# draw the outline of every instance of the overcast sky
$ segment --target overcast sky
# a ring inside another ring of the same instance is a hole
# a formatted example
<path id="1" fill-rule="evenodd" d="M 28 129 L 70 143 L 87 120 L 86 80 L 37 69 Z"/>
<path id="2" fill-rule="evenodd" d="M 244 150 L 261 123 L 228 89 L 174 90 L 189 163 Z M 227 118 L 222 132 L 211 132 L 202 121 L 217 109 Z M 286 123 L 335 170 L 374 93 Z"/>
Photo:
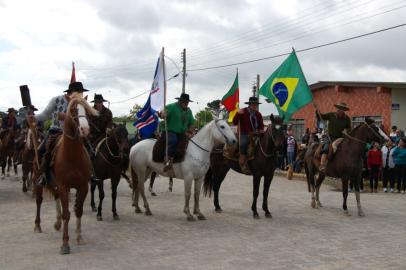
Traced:
<path id="1" fill-rule="evenodd" d="M 117 1 L 109 0 L 56 1 L 52 0 L 0 0 L 0 111 L 10 107 L 22 107 L 18 85 L 29 84 L 32 101 L 41 111 L 51 97 L 62 93 L 68 86 L 71 73 L 71 61 L 76 63 L 76 78 L 91 90 L 90 97 L 99 92 L 112 102 L 110 106 L 115 116 L 127 114 L 135 103 L 142 105 L 147 100 L 147 94 L 126 102 L 115 103 L 141 94 L 150 88 L 157 58 L 162 47 L 175 64 L 166 58 L 168 78 L 179 72 L 176 66 L 181 67 L 180 52 L 186 47 L 188 75 L 185 90 L 195 102 L 190 105 L 194 113 L 204 108 L 207 102 L 221 98 L 232 85 L 237 67 L 239 71 L 241 103 L 247 100 L 251 93 L 252 85 L 259 73 L 263 82 L 285 58 L 282 57 L 233 67 L 200 71 L 191 71 L 194 69 L 239 62 L 289 52 L 292 47 L 298 50 L 405 23 L 406 11 L 406 1 L 396 0 L 309 0 L 305 1 L 293 0 L 241 0 L 225 1 L 215 0 L 195 1 L 179 0 L 175 1 L 161 0 L 148 1 L 124 0 Z M 322 80 L 390 81 L 406 82 L 406 26 L 371 36 L 298 54 L 304 72 L 309 84 Z M 181 77 L 168 80 L 168 100 L 173 101 L 181 92 Z M 274 110 L 269 103 L 260 107 L 262 113 L 268 114 Z"/>

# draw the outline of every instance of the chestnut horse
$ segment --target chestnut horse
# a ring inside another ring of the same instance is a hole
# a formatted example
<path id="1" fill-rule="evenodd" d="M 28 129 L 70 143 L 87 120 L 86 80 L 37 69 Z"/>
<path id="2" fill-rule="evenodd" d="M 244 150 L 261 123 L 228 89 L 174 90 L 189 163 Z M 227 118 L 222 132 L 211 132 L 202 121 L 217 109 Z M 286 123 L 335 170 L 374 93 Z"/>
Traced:
<path id="1" fill-rule="evenodd" d="M 83 204 L 88 192 L 88 187 L 90 179 L 91 163 L 88 153 L 84 146 L 83 140 L 89 133 L 89 126 L 86 113 L 96 115 L 99 113 L 89 105 L 86 100 L 77 95 L 71 95 L 64 122 L 63 134 L 55 147 L 55 151 L 54 159 L 51 171 L 54 177 L 50 184 L 47 186 L 55 196 L 57 208 L 57 220 L 54 227 L 58 231 L 61 226 L 61 217 L 63 221 L 63 241 L 60 252 L 62 254 L 66 254 L 70 253 L 68 230 L 68 224 L 70 219 L 69 202 L 70 189 L 73 188 L 77 189 L 74 209 L 77 220 L 76 225 L 77 243 L 80 244 L 82 240 L 81 231 L 81 219 L 83 212 Z M 42 188 L 36 185 L 37 194 L 37 216 L 35 222 L 35 231 L 41 232 L 40 221 L 39 217 L 42 198 Z M 61 211 L 61 204 L 62 206 L 62 214 Z"/>
<path id="2" fill-rule="evenodd" d="M 17 136 L 17 131 L 11 128 L 8 133 L 2 140 L 1 142 L 0 155 L 0 165 L 2 168 L 2 178 L 4 178 L 5 174 L 5 169 L 7 165 L 7 176 L 9 176 L 10 167 L 11 167 L 13 162 L 15 175 L 17 175 L 17 164 L 14 163 L 13 160 L 15 149 L 15 145 L 14 141 Z"/>

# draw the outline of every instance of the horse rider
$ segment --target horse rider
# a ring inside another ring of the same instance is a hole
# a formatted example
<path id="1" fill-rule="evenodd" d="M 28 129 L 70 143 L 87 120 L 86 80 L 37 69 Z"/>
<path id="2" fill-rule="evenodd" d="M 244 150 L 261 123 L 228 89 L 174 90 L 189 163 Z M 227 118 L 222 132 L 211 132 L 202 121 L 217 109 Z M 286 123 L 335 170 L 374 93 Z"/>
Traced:
<path id="1" fill-rule="evenodd" d="M 39 148 L 39 153 L 42 157 L 40 169 L 42 177 L 39 183 L 45 185 L 48 180 L 48 184 L 50 180 L 49 164 L 50 165 L 53 150 L 59 136 L 63 133 L 63 129 L 64 121 L 69 102 L 68 97 L 74 93 L 78 93 L 81 95 L 89 90 L 83 88 L 83 84 L 80 82 L 74 82 L 69 84 L 69 88 L 65 90 L 65 94 L 53 97 L 49 102 L 45 109 L 40 113 L 36 115 L 31 116 L 31 119 L 34 118 L 38 121 L 44 122 L 45 121 L 51 119 L 51 125 L 48 132 Z"/>
<path id="2" fill-rule="evenodd" d="M 17 127 L 17 120 L 16 116 L 17 112 L 14 108 L 9 108 L 8 111 L 8 115 L 3 118 L 2 120 L 2 124 L 0 134 L 0 139 L 2 139 L 8 134 L 11 129 L 16 129 Z"/>
<path id="3" fill-rule="evenodd" d="M 89 116 L 90 130 L 89 136 L 88 137 L 90 142 L 91 152 L 93 157 L 94 153 L 94 149 L 97 145 L 107 134 L 111 132 L 113 122 L 112 118 L 112 114 L 111 110 L 104 106 L 103 102 L 109 102 L 105 100 L 101 94 L 95 94 L 92 103 L 94 103 L 94 108 L 99 112 L 99 116 Z"/>
<path id="4" fill-rule="evenodd" d="M 24 119 L 21 126 L 22 126 L 22 131 L 20 135 L 16 140 L 15 142 L 16 144 L 16 149 L 19 153 L 23 149 L 26 142 L 26 137 L 28 133 L 29 126 L 28 125 L 27 119 Z M 26 118 L 31 116 L 36 114 L 34 112 L 39 110 L 33 105 L 27 105 L 29 106 L 25 106 L 26 114 Z M 19 160 L 18 158 L 17 164 L 20 164 L 21 162 L 20 158 Z"/>
<path id="5" fill-rule="evenodd" d="M 259 98 L 255 97 L 250 97 L 248 102 L 244 102 L 249 106 L 244 108 L 240 109 L 233 119 L 233 125 L 239 125 L 240 140 L 239 145 L 239 151 L 240 155 L 239 158 L 239 162 L 241 170 L 244 174 L 250 174 L 250 170 L 247 163 L 247 158 L 249 142 L 249 135 L 257 135 L 264 132 L 264 126 L 262 114 L 258 110 L 258 104 L 261 104 L 258 99 Z"/>
<path id="6" fill-rule="evenodd" d="M 177 146 L 180 141 L 181 137 L 185 135 L 189 138 L 193 136 L 194 125 L 195 121 L 191 110 L 188 106 L 189 102 L 193 102 L 186 93 L 182 93 L 180 97 L 176 98 L 179 101 L 166 105 L 165 110 L 161 111 L 159 115 L 162 118 L 166 118 L 168 135 L 168 155 L 169 159 L 165 164 L 164 171 L 166 172 L 172 168 L 173 160 L 175 156 Z M 161 136 L 165 136 L 164 132 Z"/>
<path id="7" fill-rule="evenodd" d="M 324 173 L 327 165 L 329 149 L 330 144 L 336 140 L 343 137 L 343 131 L 347 132 L 351 130 L 351 120 L 349 116 L 344 113 L 350 109 L 345 102 L 341 102 L 333 105 L 337 108 L 337 112 L 321 113 L 317 107 L 316 110 L 316 116 L 319 121 L 320 119 L 328 121 L 327 136 L 323 137 L 321 141 L 322 145 L 320 166 L 319 171 Z"/>

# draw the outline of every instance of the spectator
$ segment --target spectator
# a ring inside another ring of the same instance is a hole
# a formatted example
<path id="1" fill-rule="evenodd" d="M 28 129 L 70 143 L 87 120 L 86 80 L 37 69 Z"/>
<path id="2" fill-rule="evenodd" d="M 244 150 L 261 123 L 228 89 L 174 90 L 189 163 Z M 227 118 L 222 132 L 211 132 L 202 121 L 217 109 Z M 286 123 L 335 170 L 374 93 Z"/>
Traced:
<path id="1" fill-rule="evenodd" d="M 307 144 L 309 143 L 310 137 L 310 129 L 308 128 L 306 128 L 304 135 L 302 137 L 302 144 L 308 145 Z"/>
<path id="2" fill-rule="evenodd" d="M 395 142 L 395 140 L 397 136 L 396 132 L 397 130 L 397 126 L 392 126 L 390 134 L 389 138 L 390 136 L 391 140 Z"/>
<path id="3" fill-rule="evenodd" d="M 392 153 L 395 165 L 395 169 L 397 181 L 397 185 L 398 193 L 403 192 L 401 193 L 405 194 L 406 186 L 406 137 L 401 137 L 403 138 L 400 138 L 398 146 L 394 149 Z"/>
<path id="4" fill-rule="evenodd" d="M 395 133 L 397 135 L 394 137 L 394 141 L 395 145 L 398 145 L 400 140 L 402 136 L 402 131 L 399 129 L 397 129 Z"/>
<path id="5" fill-rule="evenodd" d="M 288 164 L 292 169 L 295 156 L 296 142 L 295 138 L 294 138 L 292 129 L 288 129 L 287 134 L 288 135 L 287 140 L 287 154 Z"/>
<path id="6" fill-rule="evenodd" d="M 392 140 L 390 140 L 381 148 L 382 154 L 382 167 L 383 175 L 382 173 L 383 191 L 387 193 L 387 185 L 389 180 L 390 189 L 391 194 L 392 193 L 394 192 L 395 172 L 394 168 L 395 166 L 393 159 L 393 155 L 392 157 L 394 146 Z"/>
<path id="7" fill-rule="evenodd" d="M 374 142 L 373 144 L 373 148 L 372 149 L 368 151 L 368 155 L 367 160 L 368 168 L 370 172 L 370 185 L 371 193 L 373 192 L 377 193 L 379 174 L 380 169 L 382 166 L 382 153 L 380 149 L 380 146 L 378 142 Z"/>

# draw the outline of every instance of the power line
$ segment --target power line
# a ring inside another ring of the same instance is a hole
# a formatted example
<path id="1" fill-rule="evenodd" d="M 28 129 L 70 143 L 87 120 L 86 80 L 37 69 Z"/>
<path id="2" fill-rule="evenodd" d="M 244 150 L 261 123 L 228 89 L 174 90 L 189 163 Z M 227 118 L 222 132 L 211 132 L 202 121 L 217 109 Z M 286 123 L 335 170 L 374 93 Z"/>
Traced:
<path id="1" fill-rule="evenodd" d="M 344 39 L 328 43 L 326 43 L 303 49 L 297 50 L 295 51 L 298 52 L 302 52 L 311 50 L 328 46 L 356 39 L 375 34 L 391 30 L 405 26 L 406 26 L 406 23 L 402 23 L 404 24 L 401 24 L 382 29 L 374 31 Z M 289 53 L 284 53 L 276 55 L 260 58 L 229 64 L 215 66 L 188 70 L 187 71 L 191 72 L 195 71 L 199 71 L 215 69 L 240 65 L 256 62 L 270 59 L 289 55 L 292 52 L 287 52 Z"/>
<path id="2" fill-rule="evenodd" d="M 112 102 L 110 102 L 110 104 L 114 104 L 123 103 L 137 98 L 146 94 L 147 93 L 148 93 L 152 90 L 149 90 L 145 91 L 136 96 L 123 100 Z"/>

